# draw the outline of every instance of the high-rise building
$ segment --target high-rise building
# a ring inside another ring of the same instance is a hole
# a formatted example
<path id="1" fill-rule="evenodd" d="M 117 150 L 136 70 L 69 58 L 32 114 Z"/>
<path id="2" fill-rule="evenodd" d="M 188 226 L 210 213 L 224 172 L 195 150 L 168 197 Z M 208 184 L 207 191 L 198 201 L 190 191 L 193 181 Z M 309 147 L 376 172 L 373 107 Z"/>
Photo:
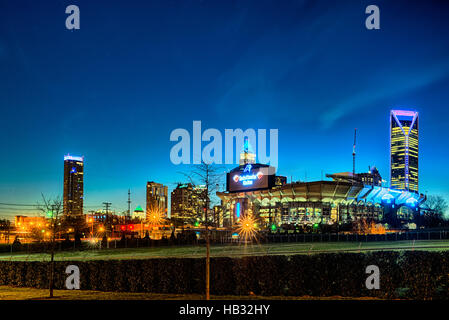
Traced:
<path id="1" fill-rule="evenodd" d="M 66 155 L 64 158 L 64 174 L 63 197 L 63 211 L 64 215 L 75 216 L 83 214 L 83 173 L 84 157 L 80 157 L 76 156 Z"/>
<path id="2" fill-rule="evenodd" d="M 196 221 L 203 220 L 203 212 L 205 205 L 205 187 L 201 186 L 195 186 L 190 183 L 185 184 L 180 184 L 172 191 L 171 196 L 171 218 L 177 219 L 182 221 L 185 223 L 193 223 Z"/>
<path id="3" fill-rule="evenodd" d="M 418 192 L 418 151 L 419 129 L 419 121 L 418 112 L 403 110 L 391 110 L 390 115 L 390 187 L 394 189 L 411 191 L 412 192 Z"/>
<path id="4" fill-rule="evenodd" d="M 248 137 L 245 137 L 244 142 L 243 150 L 240 154 L 239 165 L 254 164 L 256 161 L 256 155 L 253 150 L 249 142 Z"/>
<path id="5" fill-rule="evenodd" d="M 151 211 L 157 209 L 161 212 L 166 216 L 167 215 L 168 197 L 168 187 L 156 182 L 151 181 L 147 182 L 146 203 L 146 214 L 147 220 Z"/>

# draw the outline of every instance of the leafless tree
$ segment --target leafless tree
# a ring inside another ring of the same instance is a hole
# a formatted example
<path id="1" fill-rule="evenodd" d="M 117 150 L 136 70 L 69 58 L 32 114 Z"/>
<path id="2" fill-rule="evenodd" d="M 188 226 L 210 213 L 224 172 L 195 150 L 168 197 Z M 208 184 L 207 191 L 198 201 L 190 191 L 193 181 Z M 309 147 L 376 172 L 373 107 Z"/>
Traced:
<path id="1" fill-rule="evenodd" d="M 56 235 L 60 228 L 60 222 L 63 209 L 62 201 L 60 197 L 53 199 L 47 199 L 42 193 L 42 203 L 38 204 L 37 207 L 46 217 L 50 219 L 50 223 L 49 225 L 51 233 L 51 236 L 50 240 L 51 244 L 51 250 L 50 269 L 49 286 L 49 290 L 50 298 L 53 297 L 55 265 L 54 261 L 55 245 L 56 239 Z"/>
<path id="2" fill-rule="evenodd" d="M 428 197 L 424 203 L 423 202 L 422 209 L 424 210 L 424 214 L 417 219 L 422 226 L 427 227 L 436 227 L 447 226 L 449 218 L 448 215 L 448 204 L 446 200 L 442 196 L 436 195 L 432 195 Z"/>
<path id="3" fill-rule="evenodd" d="M 210 237 L 209 228 L 210 224 L 209 217 L 214 194 L 222 177 L 222 173 L 219 173 L 219 168 L 212 164 L 203 162 L 196 166 L 189 174 L 185 174 L 189 179 L 193 186 L 196 187 L 197 193 L 196 195 L 204 205 L 203 209 L 205 230 L 206 250 L 206 300 L 210 300 Z"/>
<path id="4" fill-rule="evenodd" d="M 443 217 L 449 206 L 447 202 L 442 196 L 436 195 L 432 195 L 428 197 L 427 198 L 425 202 L 425 206 L 430 210 L 436 213 L 438 216 Z"/>

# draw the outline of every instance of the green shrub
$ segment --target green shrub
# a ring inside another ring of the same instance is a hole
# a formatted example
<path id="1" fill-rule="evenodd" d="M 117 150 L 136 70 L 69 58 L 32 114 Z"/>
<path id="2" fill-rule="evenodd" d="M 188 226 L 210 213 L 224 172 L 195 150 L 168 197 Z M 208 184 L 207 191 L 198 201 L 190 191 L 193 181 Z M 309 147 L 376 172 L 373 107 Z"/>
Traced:
<path id="1" fill-rule="evenodd" d="M 211 275 L 210 288 L 213 295 L 247 295 L 253 293 L 257 295 L 318 296 L 369 296 L 386 298 L 435 299 L 449 299 L 449 252 L 407 251 L 409 252 L 333 253 L 310 255 L 272 256 L 258 256 L 238 258 L 220 257 L 211 259 Z M 67 276 L 65 272 L 67 266 L 72 264 L 79 266 L 81 289 L 126 292 L 178 293 L 188 294 L 192 293 L 203 294 L 205 290 L 205 258 L 165 258 L 163 259 L 127 260 L 59 261 L 55 263 L 55 288 L 64 289 Z M 50 263 L 46 262 L 30 262 L 0 261 L 0 285 L 7 285 L 48 288 Z M 364 271 L 368 265 L 377 265 L 380 269 L 380 290 L 368 290 L 365 286 L 367 275 Z"/>

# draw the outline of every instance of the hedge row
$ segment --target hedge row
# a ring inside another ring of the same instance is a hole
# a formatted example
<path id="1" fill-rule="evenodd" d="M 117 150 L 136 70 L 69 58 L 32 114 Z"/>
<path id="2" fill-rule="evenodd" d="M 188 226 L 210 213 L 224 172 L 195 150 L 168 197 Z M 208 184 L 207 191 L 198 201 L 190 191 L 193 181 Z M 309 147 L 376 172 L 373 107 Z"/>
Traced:
<path id="1" fill-rule="evenodd" d="M 211 293 L 218 295 L 247 295 L 251 292 L 258 295 L 321 296 L 348 296 L 352 297 L 369 296 L 389 298 L 436 299 L 448 299 L 449 252 L 408 252 L 345 253 L 306 255 L 245 257 L 241 258 L 211 258 Z M 169 258 L 165 259 L 89 261 L 56 262 L 56 288 L 65 289 L 65 268 L 72 263 L 80 268 L 80 289 L 91 290 L 129 292 L 178 293 L 204 293 L 205 260 L 189 258 Z M 0 261 L 0 285 L 9 285 L 25 287 L 48 288 L 49 266 L 48 262 L 28 262 Z M 380 270 L 380 290 L 367 290 L 365 284 L 367 276 L 365 270 L 368 265 L 377 265 Z"/>

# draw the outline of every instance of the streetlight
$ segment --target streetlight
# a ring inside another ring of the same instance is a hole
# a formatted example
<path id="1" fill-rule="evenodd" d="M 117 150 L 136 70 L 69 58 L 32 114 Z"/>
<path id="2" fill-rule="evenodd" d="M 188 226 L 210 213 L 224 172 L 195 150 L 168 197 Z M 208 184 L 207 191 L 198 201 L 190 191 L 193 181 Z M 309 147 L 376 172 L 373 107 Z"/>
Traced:
<path id="1" fill-rule="evenodd" d="M 89 218 L 88 221 L 90 224 L 91 222 L 91 235 L 93 238 L 93 218 Z"/>

